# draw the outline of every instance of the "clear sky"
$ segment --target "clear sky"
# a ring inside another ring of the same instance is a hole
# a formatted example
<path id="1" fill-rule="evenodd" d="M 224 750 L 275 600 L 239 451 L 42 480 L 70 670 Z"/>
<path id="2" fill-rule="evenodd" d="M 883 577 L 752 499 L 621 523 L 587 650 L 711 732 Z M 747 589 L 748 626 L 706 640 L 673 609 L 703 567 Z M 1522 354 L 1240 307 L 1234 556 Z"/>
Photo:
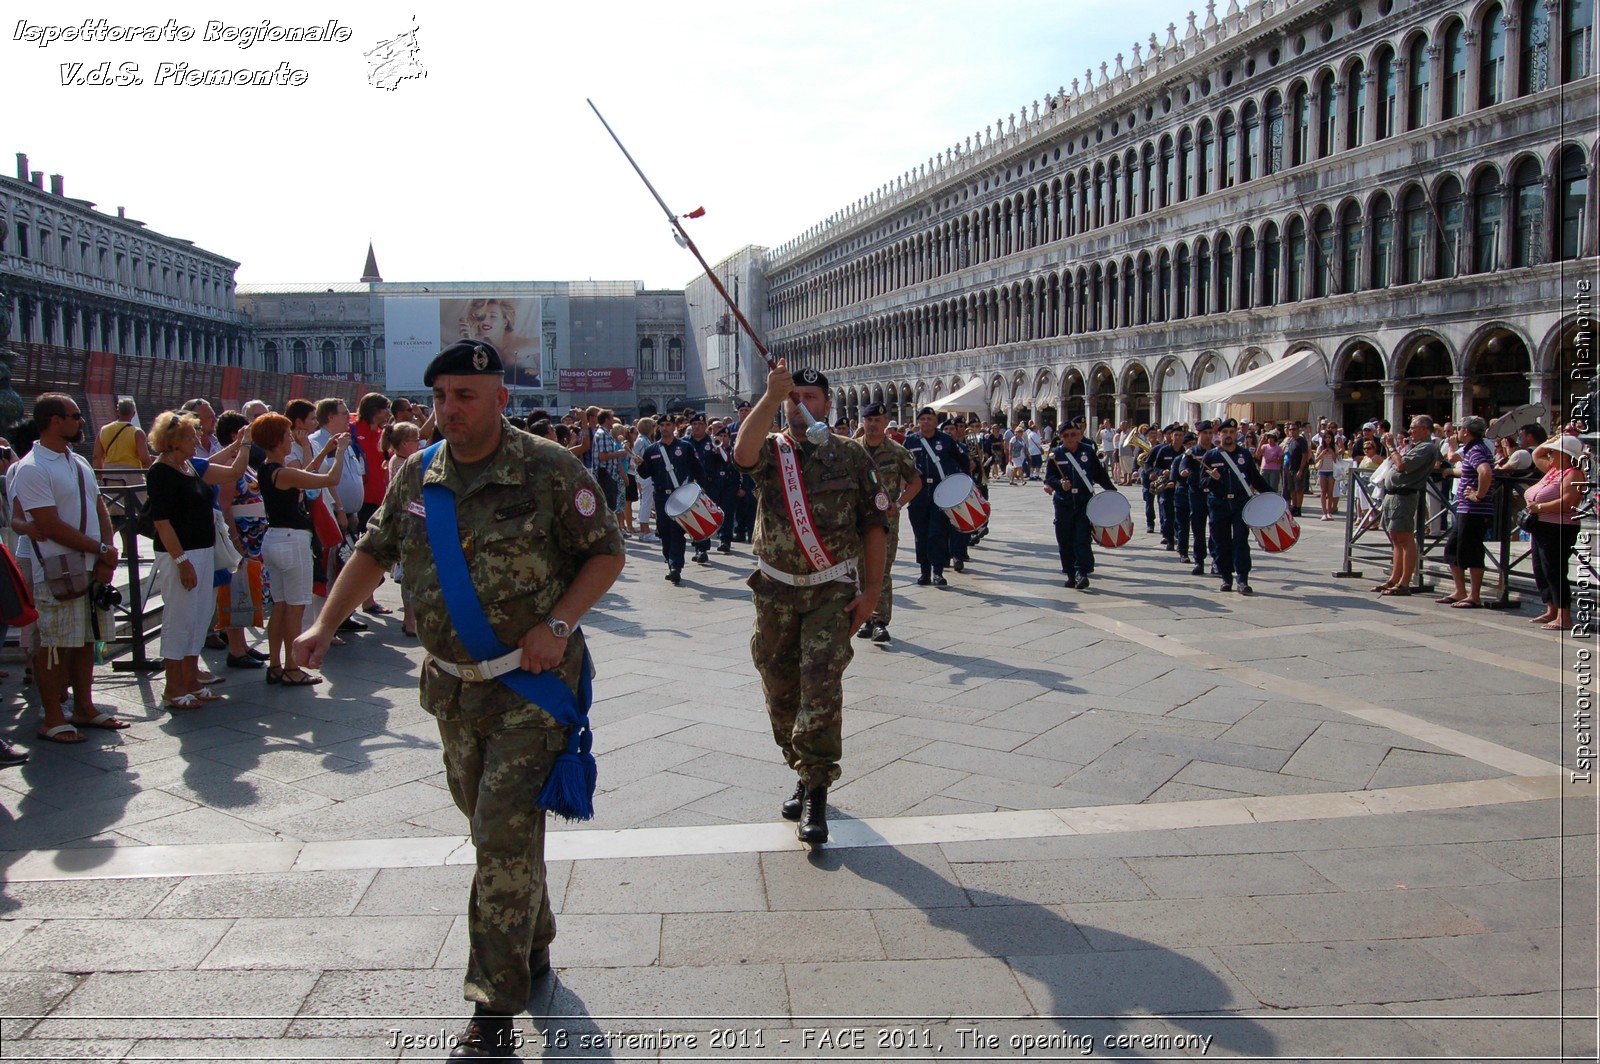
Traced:
<path id="1" fill-rule="evenodd" d="M 674 210 L 707 209 L 690 231 L 711 261 L 747 244 L 775 245 L 930 156 L 1094 68 L 1176 21 L 1181 35 L 1188 5 L 1154 0 L 834 0 L 480 4 L 457 2 L 236 5 L 186 2 L 86 5 L 19 0 L 0 19 L 0 98 L 6 100 L 0 163 L 12 174 L 11 152 L 28 152 L 32 169 L 64 174 L 68 193 L 240 261 L 240 283 L 354 281 L 370 238 L 386 281 L 640 279 L 652 286 L 681 287 L 698 269 L 583 100 L 592 97 Z M 18 41 L 19 26 L 75 26 L 97 17 L 118 25 L 182 25 L 196 31 L 190 42 Z M 206 43 L 207 21 L 255 27 L 268 15 L 276 26 L 322 25 L 332 16 L 351 32 L 345 43 Z M 365 51 L 413 27 L 426 76 L 386 91 L 368 85 Z M 246 87 L 156 85 L 159 63 L 204 69 L 304 70 L 305 84 Z M 82 77 L 104 62 L 137 64 L 142 86 L 62 85 L 63 72 Z"/>

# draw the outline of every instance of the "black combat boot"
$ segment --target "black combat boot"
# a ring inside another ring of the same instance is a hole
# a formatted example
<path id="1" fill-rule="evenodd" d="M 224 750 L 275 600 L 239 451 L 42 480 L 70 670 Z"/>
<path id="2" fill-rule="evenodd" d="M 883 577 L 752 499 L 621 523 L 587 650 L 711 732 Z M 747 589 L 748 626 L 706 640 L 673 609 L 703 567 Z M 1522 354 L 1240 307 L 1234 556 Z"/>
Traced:
<path id="1" fill-rule="evenodd" d="M 460 1059 L 509 1060 L 516 1059 L 514 1028 L 510 1016 L 484 1013 L 479 1012 L 471 1018 L 449 1054 L 448 1059 Z"/>
<path id="2" fill-rule="evenodd" d="M 781 816 L 786 820 L 797 821 L 801 818 L 803 803 L 806 792 L 804 780 L 798 780 L 793 793 L 789 798 L 783 801 L 780 807 Z"/>
<path id="3" fill-rule="evenodd" d="M 809 844 L 819 844 L 828 841 L 828 831 L 826 819 L 826 810 L 828 786 L 819 786 L 805 791 L 802 821 L 797 833 L 799 840 Z"/>

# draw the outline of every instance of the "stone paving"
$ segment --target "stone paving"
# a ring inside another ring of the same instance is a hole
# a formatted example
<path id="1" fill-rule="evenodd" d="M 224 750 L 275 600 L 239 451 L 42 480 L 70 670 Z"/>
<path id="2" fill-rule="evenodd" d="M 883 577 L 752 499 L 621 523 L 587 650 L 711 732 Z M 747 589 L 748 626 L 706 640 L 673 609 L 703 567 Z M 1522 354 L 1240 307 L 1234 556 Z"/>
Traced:
<path id="1" fill-rule="evenodd" d="M 526 1059 L 1064 1059 L 1069 1057 L 1345 1059 L 1594 1059 L 1596 998 L 1595 792 L 1566 778 L 1576 751 L 1564 718 L 1577 696 L 1568 668 L 1578 653 L 1506 612 L 1445 610 L 1425 598 L 1377 600 L 1366 581 L 1334 580 L 1342 525 L 1309 518 L 1293 552 L 1256 558 L 1254 598 L 1221 594 L 1146 535 L 1101 556 L 1091 592 L 1063 590 L 1042 492 L 996 485 L 994 531 L 947 589 L 902 587 L 889 648 L 859 642 L 847 679 L 845 775 L 833 792 L 835 846 L 809 857 L 774 813 L 790 782 L 775 753 L 749 655 L 748 555 L 718 556 L 673 589 L 654 550 L 633 542 L 627 571 L 587 624 L 597 664 L 598 818 L 552 833 L 557 976 L 539 987 L 523 1021 Z M 264 687 L 257 674 L 231 673 L 227 701 L 178 718 L 154 710 L 150 678 L 103 673 L 96 698 L 139 723 L 72 749 L 38 743 L 15 677 L 6 684 L 10 738 L 35 751 L 31 764 L 0 776 L 0 1054 L 9 1059 L 426 1059 L 444 1056 L 429 1040 L 459 1027 L 470 850 L 442 777 L 435 726 L 416 702 L 417 649 L 389 618 L 337 651 L 316 691 Z M 897 577 L 910 581 L 909 532 Z"/>

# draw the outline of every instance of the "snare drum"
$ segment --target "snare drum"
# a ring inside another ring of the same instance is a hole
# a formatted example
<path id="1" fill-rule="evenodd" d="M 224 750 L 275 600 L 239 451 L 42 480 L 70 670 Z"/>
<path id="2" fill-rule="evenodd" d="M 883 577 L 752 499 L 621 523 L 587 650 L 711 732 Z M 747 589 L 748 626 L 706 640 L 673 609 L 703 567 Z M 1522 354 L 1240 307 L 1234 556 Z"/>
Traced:
<path id="1" fill-rule="evenodd" d="M 1091 526 L 1091 537 L 1099 546 L 1113 548 L 1126 544 L 1131 539 L 1134 527 L 1131 516 L 1131 507 L 1125 496 L 1115 491 L 1101 491 L 1090 499 L 1085 508 L 1085 514 Z"/>
<path id="2" fill-rule="evenodd" d="M 1286 551 L 1297 542 L 1300 532 L 1300 527 L 1290 511 L 1287 500 L 1283 496 L 1273 493 L 1256 494 L 1245 505 L 1240 515 L 1262 549 L 1271 553 Z"/>
<path id="3" fill-rule="evenodd" d="M 954 527 L 962 533 L 972 533 L 980 530 L 989 522 L 991 510 L 989 501 L 982 496 L 971 477 L 964 474 L 948 474 L 934 489 L 932 498 L 935 505 L 945 512 Z"/>
<path id="4" fill-rule="evenodd" d="M 691 540 L 702 540 L 710 538 L 719 528 L 724 518 L 724 513 L 711 499 L 697 483 L 683 484 L 669 495 L 663 506 L 663 512 L 680 526 Z"/>

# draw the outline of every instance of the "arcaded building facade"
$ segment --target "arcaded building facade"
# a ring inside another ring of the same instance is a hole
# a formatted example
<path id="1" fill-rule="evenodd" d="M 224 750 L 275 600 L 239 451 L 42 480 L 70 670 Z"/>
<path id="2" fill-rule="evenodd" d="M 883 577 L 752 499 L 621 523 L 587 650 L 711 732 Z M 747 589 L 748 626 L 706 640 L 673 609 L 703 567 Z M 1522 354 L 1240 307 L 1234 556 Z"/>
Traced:
<path id="1" fill-rule="evenodd" d="M 1594 358 L 1596 103 L 1594 0 L 1265 0 L 1194 16 L 1005 120 L 954 146 L 770 253 L 769 333 L 777 352 L 830 373 L 845 413 L 882 398 L 900 415 L 979 377 L 995 416 L 1165 421 L 1202 415 L 1181 393 L 1307 350 L 1324 362 L 1333 399 L 1257 415 L 1329 415 L 1353 424 L 1374 417 L 1491 415 L 1531 400 L 1568 412 Z"/>

